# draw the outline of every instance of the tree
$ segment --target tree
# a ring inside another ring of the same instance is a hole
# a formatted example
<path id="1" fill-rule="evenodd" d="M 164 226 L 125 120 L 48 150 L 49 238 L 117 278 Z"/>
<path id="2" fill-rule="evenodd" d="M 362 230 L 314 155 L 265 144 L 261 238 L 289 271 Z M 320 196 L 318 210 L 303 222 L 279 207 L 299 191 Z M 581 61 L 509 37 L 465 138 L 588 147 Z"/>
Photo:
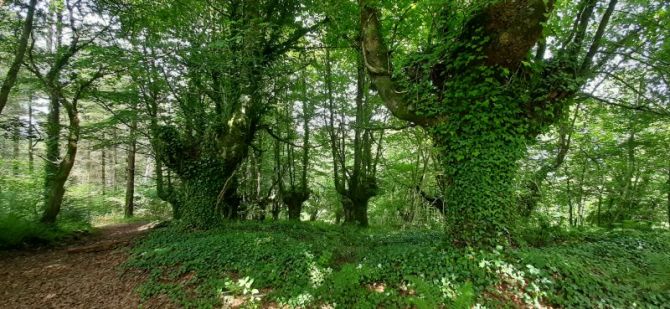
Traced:
<path id="1" fill-rule="evenodd" d="M 36 10 L 37 0 L 30 0 L 27 10 L 26 16 L 16 50 L 12 63 L 0 88 L 0 114 L 1 114 L 7 102 L 11 90 L 16 82 L 19 71 L 23 63 L 25 54 L 28 46 L 28 42 L 32 32 L 34 15 Z"/>
<path id="2" fill-rule="evenodd" d="M 437 18 L 428 28 L 432 29 L 422 50 L 410 54 L 402 72 L 394 71 L 380 20 L 380 9 L 372 1 L 360 0 L 361 41 L 367 71 L 384 103 L 396 117 L 418 124 L 428 130 L 440 152 L 447 185 L 445 194 L 447 231 L 454 242 L 463 245 L 487 245 L 508 238 L 516 225 L 517 213 L 512 184 L 518 168 L 517 161 L 523 157 L 526 144 L 558 119 L 580 87 L 592 76 L 595 69 L 603 66 L 612 56 L 603 52 L 603 39 L 618 1 L 611 0 L 602 7 L 594 0 L 581 0 L 577 6 L 578 12 L 566 11 L 562 18 L 573 18 L 574 27 L 556 40 L 563 44 L 552 49 L 552 57 L 544 53 L 549 43 L 543 36 L 543 28 L 555 5 L 553 1 L 530 0 L 526 1 L 497 1 L 462 8 L 455 1 L 426 9 Z M 614 44 L 606 46 L 609 53 L 618 48 Z M 459 18 L 461 9 L 467 12 L 465 19 Z M 535 46 L 536 55 L 530 59 L 529 54 Z M 624 36 L 616 43 L 622 43 L 631 38 Z"/>
<path id="3" fill-rule="evenodd" d="M 130 9 L 123 8 L 124 21 L 134 32 L 153 39 L 163 61 L 158 75 L 165 79 L 178 111 L 178 117 L 169 122 L 152 127 L 156 153 L 160 161 L 179 176 L 179 211 L 182 221 L 191 226 L 206 227 L 217 223 L 223 218 L 238 219 L 240 199 L 237 193 L 237 171 L 244 160 L 268 109 L 269 82 L 272 69 L 303 36 L 320 26 L 320 22 L 308 26 L 294 19 L 302 9 L 298 1 L 255 0 L 201 3 L 196 1 L 158 3 L 154 1 L 138 1 Z M 168 20 L 162 16 L 172 16 Z"/>
<path id="4" fill-rule="evenodd" d="M 378 194 L 378 188 L 376 176 L 377 166 L 381 153 L 384 134 L 384 129 L 374 130 L 372 118 L 376 109 L 374 103 L 369 99 L 365 73 L 361 54 L 359 49 L 354 48 L 352 53 L 344 55 L 356 59 L 355 64 L 352 69 L 356 71 L 353 79 L 356 83 L 352 123 L 347 123 L 347 106 L 337 108 L 337 101 L 334 95 L 334 77 L 329 47 L 326 47 L 325 56 L 325 79 L 327 98 L 328 122 L 327 127 L 330 143 L 333 162 L 333 173 L 335 188 L 340 197 L 344 222 L 361 226 L 368 226 L 368 204 L 370 199 Z M 352 150 L 347 146 L 351 130 L 353 132 Z M 337 126 L 335 120 L 339 109 L 339 114 Z"/>
<path id="5" fill-rule="evenodd" d="M 39 49 L 34 43 L 30 45 L 28 69 L 39 79 L 49 96 L 49 112 L 47 117 L 46 132 L 45 192 L 44 196 L 45 206 L 41 222 L 53 225 L 60 210 L 65 192 L 65 184 L 74 164 L 77 152 L 77 144 L 80 138 L 79 101 L 104 74 L 104 68 L 95 63 L 90 53 L 94 51 L 93 44 L 98 37 L 107 31 L 108 27 L 97 25 L 98 28 L 84 23 L 84 18 L 91 13 L 91 8 L 81 7 L 75 7 L 67 0 L 64 7 L 54 6 L 56 16 L 54 25 L 47 25 L 50 29 L 54 26 L 56 30 L 56 41 L 54 47 L 47 45 L 47 50 Z M 61 129 L 60 118 L 61 106 L 65 108 L 68 121 L 68 136 L 65 156 L 60 157 L 60 139 Z M 63 43 L 63 29 L 66 24 L 69 28 L 70 38 L 66 44 Z M 53 58 L 53 62 L 46 62 L 48 58 Z M 93 31 L 93 34 L 83 32 Z M 88 35 L 87 39 L 81 36 Z M 88 48 L 87 53 L 82 52 Z"/>

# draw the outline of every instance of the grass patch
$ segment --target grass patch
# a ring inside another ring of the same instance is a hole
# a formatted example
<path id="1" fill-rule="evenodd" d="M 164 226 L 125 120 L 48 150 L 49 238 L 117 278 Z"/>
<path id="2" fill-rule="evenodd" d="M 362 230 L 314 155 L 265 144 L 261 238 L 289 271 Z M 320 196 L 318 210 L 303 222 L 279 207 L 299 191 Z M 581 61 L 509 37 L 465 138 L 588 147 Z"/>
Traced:
<path id="1" fill-rule="evenodd" d="M 477 304 L 489 307 L 552 305 L 570 307 L 598 307 L 661 306 L 669 302 L 670 242 L 667 234 L 634 232 L 600 233 L 542 247 L 504 248 L 488 251 L 452 248 L 444 244 L 442 232 L 425 230 L 395 231 L 380 229 L 363 230 L 323 224 L 242 222 L 229 224 L 209 231 L 185 231 L 173 226 L 156 230 L 137 245 L 125 267 L 142 270 L 149 274 L 147 282 L 141 286 L 140 292 L 146 299 L 163 293 L 185 307 L 214 307 L 226 303 L 243 303 L 249 307 L 272 303 L 292 307 L 317 307 L 325 305 L 349 308 L 434 308 L 443 305 L 449 308 L 469 308 Z"/>

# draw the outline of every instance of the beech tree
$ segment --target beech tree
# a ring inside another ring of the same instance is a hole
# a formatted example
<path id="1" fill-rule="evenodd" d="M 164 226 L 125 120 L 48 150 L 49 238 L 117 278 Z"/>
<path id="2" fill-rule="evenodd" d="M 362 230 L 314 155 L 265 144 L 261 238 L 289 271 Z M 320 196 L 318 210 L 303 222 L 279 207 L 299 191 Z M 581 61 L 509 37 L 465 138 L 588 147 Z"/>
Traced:
<path id="1" fill-rule="evenodd" d="M 298 1 L 288 0 L 208 2 L 190 1 L 175 3 L 168 1 L 138 1 L 128 11 L 125 6 L 117 4 L 131 30 L 155 41 L 161 64 L 158 75 L 164 79 L 172 96 L 175 100 L 179 118 L 152 127 L 157 157 L 180 178 L 178 198 L 179 215 L 183 221 L 192 226 L 209 226 L 225 218 L 234 219 L 239 217 L 240 198 L 236 192 L 238 182 L 236 172 L 248 154 L 249 146 L 253 141 L 270 106 L 271 86 L 269 69 L 280 65 L 287 52 L 307 34 L 320 26 L 323 21 L 315 20 L 308 24 L 295 20 L 304 9 Z M 163 20 L 162 15 L 174 17 Z"/>
<path id="2" fill-rule="evenodd" d="M 378 3 L 370 0 L 359 0 L 360 9 L 361 41 L 367 71 L 381 98 L 395 116 L 422 126 L 430 133 L 441 155 L 440 159 L 447 182 L 445 193 L 447 232 L 454 242 L 464 245 L 484 245 L 507 239 L 513 234 L 518 218 L 517 206 L 514 199 L 513 184 L 518 167 L 517 162 L 524 157 L 526 145 L 560 118 L 577 92 L 635 33 L 634 29 L 616 29 L 622 32 L 605 46 L 603 36 L 613 27 L 609 24 L 619 1 L 580 0 L 574 8 L 560 7 L 561 14 L 555 14 L 555 1 L 531 0 L 482 2 L 469 5 L 451 1 L 433 5 L 427 3 L 425 9 L 434 17 L 433 23 L 424 26 L 429 29 L 426 42 L 421 44 L 419 49 L 410 53 L 403 65 L 394 67 L 381 20 L 382 14 Z M 560 19 L 573 25 L 572 29 L 548 38 L 543 31 L 550 19 Z M 551 53 L 546 53 L 549 45 Z"/>

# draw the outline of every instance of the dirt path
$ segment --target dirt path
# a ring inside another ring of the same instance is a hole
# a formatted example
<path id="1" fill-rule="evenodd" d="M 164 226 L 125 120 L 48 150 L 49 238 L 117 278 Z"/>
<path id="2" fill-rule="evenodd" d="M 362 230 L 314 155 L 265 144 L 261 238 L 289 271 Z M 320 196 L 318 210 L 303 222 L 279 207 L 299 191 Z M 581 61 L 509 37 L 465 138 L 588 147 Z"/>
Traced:
<path id="1" fill-rule="evenodd" d="M 90 237 L 81 243 L 62 248 L 45 249 L 43 250 L 0 253 L 0 308 L 138 308 L 140 299 L 133 291 L 141 278 L 136 275 L 128 275 L 121 277 L 118 267 L 128 256 L 128 246 L 131 241 L 149 229 L 150 225 L 139 223 L 109 226 L 101 228 L 100 233 Z"/>

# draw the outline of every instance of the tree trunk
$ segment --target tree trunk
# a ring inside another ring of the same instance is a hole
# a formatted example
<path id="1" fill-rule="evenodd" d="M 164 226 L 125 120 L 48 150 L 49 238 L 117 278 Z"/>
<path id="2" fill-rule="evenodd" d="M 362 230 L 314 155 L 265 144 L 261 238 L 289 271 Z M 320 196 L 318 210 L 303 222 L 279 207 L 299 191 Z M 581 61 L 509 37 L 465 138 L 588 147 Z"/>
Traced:
<path id="1" fill-rule="evenodd" d="M 41 223 L 50 224 L 55 223 L 57 215 L 60 211 L 65 191 L 64 186 L 70 174 L 72 168 L 74 164 L 77 151 L 77 145 L 80 135 L 80 125 L 78 116 L 77 103 L 75 98 L 74 102 L 69 103 L 64 101 L 69 121 L 68 140 L 66 155 L 60 163 L 54 163 L 54 172 L 51 176 L 47 176 L 46 200 L 45 209 L 41 219 Z M 55 101 L 52 97 L 52 101 L 59 102 L 60 94 L 58 93 Z M 54 139 L 57 144 L 58 139 Z M 52 138 L 51 142 L 55 141 Z M 56 144 L 56 150 L 58 145 Z"/>
<path id="2" fill-rule="evenodd" d="M 13 175 L 17 177 L 20 173 L 20 163 L 19 165 L 20 157 L 20 127 L 21 123 L 19 117 L 16 117 L 14 123 L 12 132 L 13 148 Z"/>
<path id="3" fill-rule="evenodd" d="M 124 213 L 124 217 L 127 218 L 133 217 L 134 213 L 134 199 L 135 177 L 136 146 L 136 137 L 135 137 L 137 126 L 137 117 L 134 115 L 130 126 L 127 163 L 126 190 Z"/>
<path id="4" fill-rule="evenodd" d="M 100 156 L 101 164 L 100 166 L 101 170 L 101 179 L 102 195 L 105 195 L 106 193 L 107 182 L 106 177 L 106 148 L 102 146 L 101 151 L 101 158 Z M 103 134 L 103 141 L 104 139 L 104 132 Z"/>
<path id="5" fill-rule="evenodd" d="M 571 188 L 571 179 L 569 175 L 568 174 L 567 181 L 567 188 L 566 192 L 568 204 L 569 225 L 570 227 L 574 227 L 573 220 L 573 207 L 572 198 L 571 193 L 572 195 Z M 567 173 L 567 167 L 566 169 L 566 175 Z"/>
<path id="6" fill-rule="evenodd" d="M 117 194 L 115 193 L 118 192 L 117 169 L 118 159 L 117 143 L 116 142 L 118 137 L 117 134 L 116 128 L 114 128 L 113 131 L 112 137 L 113 143 L 111 147 L 112 147 L 112 151 L 111 174 L 111 180 L 112 190 L 113 194 Z"/>
<path id="7" fill-rule="evenodd" d="M 18 44 L 15 56 L 0 89 L 0 114 L 1 114 L 8 100 L 10 92 L 15 83 L 27 49 L 29 38 L 31 34 L 33 26 L 33 21 L 35 13 L 37 0 L 31 0 L 29 3 L 28 9 L 26 17 Z"/>
<path id="8" fill-rule="evenodd" d="M 32 93 L 29 97 L 28 108 L 28 148 L 29 172 L 32 176 L 34 169 L 34 146 L 33 142 L 34 138 L 33 121 L 33 109 L 32 105 L 33 101 Z"/>
<path id="9" fill-rule="evenodd" d="M 434 136 L 443 159 L 445 175 L 448 180 L 444 197 L 447 231 L 455 243 L 460 245 L 489 244 L 507 242 L 515 227 L 518 216 L 514 195 L 513 181 L 518 168 L 516 162 L 523 157 L 525 145 L 521 140 L 508 141 L 490 138 L 501 127 L 492 127 L 470 134 L 463 132 L 456 133 L 458 140 L 440 140 L 445 136 L 441 134 Z"/>
<path id="10" fill-rule="evenodd" d="M 309 198 L 309 192 L 303 192 L 298 190 L 296 191 L 288 191 L 283 194 L 283 202 L 287 205 L 288 211 L 288 216 L 289 220 L 294 221 L 300 221 L 301 217 L 302 207 L 305 201 Z"/>
<path id="11" fill-rule="evenodd" d="M 60 119 L 60 93 L 54 89 L 50 91 L 49 111 L 47 117 L 46 127 L 45 131 L 46 135 L 45 142 L 46 151 L 45 174 L 45 181 L 44 185 L 45 189 L 44 198 L 46 210 L 41 221 L 48 223 L 53 223 L 60 207 L 60 201 L 57 196 L 63 196 L 62 187 L 65 181 L 60 174 L 61 169 L 58 162 L 60 161 L 60 134 L 61 130 Z"/>
<path id="12" fill-rule="evenodd" d="M 277 199 L 273 199 L 272 204 L 271 214 L 274 221 L 275 221 L 279 220 L 280 210 L 281 212 L 280 201 Z"/>

